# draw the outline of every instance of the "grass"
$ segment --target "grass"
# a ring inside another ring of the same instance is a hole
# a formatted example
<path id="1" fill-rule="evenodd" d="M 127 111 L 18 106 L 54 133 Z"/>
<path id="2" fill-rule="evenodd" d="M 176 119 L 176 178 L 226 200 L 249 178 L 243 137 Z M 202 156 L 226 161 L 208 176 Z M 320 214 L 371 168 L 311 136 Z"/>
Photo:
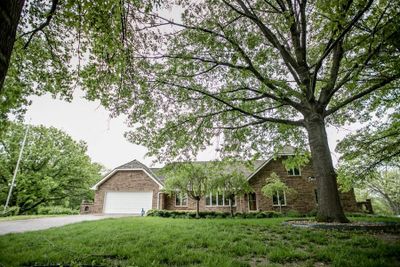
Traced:
<path id="1" fill-rule="evenodd" d="M 39 218 L 50 217 L 67 216 L 69 215 L 60 215 L 56 214 L 58 215 L 22 215 L 14 216 L 0 217 L 0 222 L 3 221 L 23 220 Z"/>
<path id="2" fill-rule="evenodd" d="M 174 219 L 150 217 L 126 217 L 74 224 L 42 231 L 0 236 L 0 266 L 64 265 L 75 266 L 83 265 L 96 266 L 322 266 L 400 266 L 400 244 L 398 235 L 375 234 L 360 232 L 348 232 L 300 229 L 280 225 L 286 218 L 262 219 Z"/>

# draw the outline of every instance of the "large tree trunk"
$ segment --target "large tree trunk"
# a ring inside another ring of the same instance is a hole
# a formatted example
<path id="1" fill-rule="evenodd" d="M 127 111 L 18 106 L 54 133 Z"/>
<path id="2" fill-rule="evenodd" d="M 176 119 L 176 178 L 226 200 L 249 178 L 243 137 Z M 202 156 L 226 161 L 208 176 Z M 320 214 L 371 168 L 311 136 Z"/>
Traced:
<path id="1" fill-rule="evenodd" d="M 317 221 L 326 222 L 339 222 L 343 223 L 348 222 L 341 205 L 337 183 L 337 177 L 333 165 L 326 132 L 325 123 L 323 117 L 317 114 L 314 114 L 305 119 L 306 127 L 308 133 L 309 143 L 311 151 L 313 168 L 316 175 L 317 187 L 319 196 L 317 217 L 316 217 Z"/>
<path id="2" fill-rule="evenodd" d="M 17 28 L 22 11 L 25 0 L 1 0 L 0 3 L 0 95 L 2 94 L 4 82 L 7 72 L 15 40 Z"/>

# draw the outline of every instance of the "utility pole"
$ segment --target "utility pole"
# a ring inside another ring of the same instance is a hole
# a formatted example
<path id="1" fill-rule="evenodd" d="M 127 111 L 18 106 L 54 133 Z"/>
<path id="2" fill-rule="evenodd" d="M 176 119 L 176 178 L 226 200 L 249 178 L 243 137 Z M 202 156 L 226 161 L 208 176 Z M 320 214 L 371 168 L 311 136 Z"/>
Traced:
<path id="1" fill-rule="evenodd" d="M 25 133 L 21 147 L 19 155 L 16 166 L 14 172 L 12 180 L 8 194 L 6 202 L 4 207 L 3 214 L 5 214 L 11 197 L 13 188 L 15 185 L 15 181 L 16 177 L 19 167 L 20 162 L 22 157 L 22 155 L 26 141 L 28 133 L 29 127 L 29 125 L 27 125 Z"/>

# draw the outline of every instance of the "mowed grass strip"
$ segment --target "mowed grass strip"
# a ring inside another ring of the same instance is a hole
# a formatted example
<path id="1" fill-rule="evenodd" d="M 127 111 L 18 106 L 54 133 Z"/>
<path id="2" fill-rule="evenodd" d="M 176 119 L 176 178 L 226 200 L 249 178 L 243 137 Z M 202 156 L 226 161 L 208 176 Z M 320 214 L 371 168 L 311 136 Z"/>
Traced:
<path id="1" fill-rule="evenodd" d="M 385 236 L 361 232 L 348 232 L 300 229 L 280 225 L 286 218 L 264 219 L 175 219 L 143 217 L 127 217 L 129 218 L 107 219 L 100 221 L 84 222 L 47 230 L 20 234 L 10 234 L 0 237 L 0 266 L 64 265 L 75 266 L 83 265 L 104 266 L 323 266 L 400 266 L 400 243 L 397 235 Z"/>

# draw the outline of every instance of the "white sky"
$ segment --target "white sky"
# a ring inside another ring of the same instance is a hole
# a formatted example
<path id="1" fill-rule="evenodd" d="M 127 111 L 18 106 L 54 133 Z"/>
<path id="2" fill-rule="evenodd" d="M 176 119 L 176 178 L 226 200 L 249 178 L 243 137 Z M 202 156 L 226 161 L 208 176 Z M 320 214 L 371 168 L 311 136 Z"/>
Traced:
<path id="1" fill-rule="evenodd" d="M 33 125 L 42 125 L 55 127 L 64 131 L 76 140 L 82 140 L 86 142 L 88 146 L 88 154 L 94 162 L 102 163 L 106 168 L 111 169 L 130 161 L 136 159 L 149 166 L 153 166 L 151 158 L 144 158 L 147 151 L 145 147 L 132 144 L 125 139 L 123 135 L 129 129 L 124 122 L 126 120 L 122 117 L 110 119 L 109 114 L 98 102 L 90 102 L 82 97 L 82 91 L 74 94 L 74 100 L 70 103 L 55 99 L 48 95 L 31 97 L 33 104 L 29 107 L 25 117 L 26 123 L 30 120 Z M 337 141 L 349 133 L 349 130 L 342 129 L 328 128 L 328 137 L 331 151 L 334 151 Z M 210 160 L 215 159 L 216 153 L 211 148 L 206 151 L 201 153 L 198 158 L 200 160 Z M 336 164 L 338 156 L 333 152 L 333 159 Z"/>

